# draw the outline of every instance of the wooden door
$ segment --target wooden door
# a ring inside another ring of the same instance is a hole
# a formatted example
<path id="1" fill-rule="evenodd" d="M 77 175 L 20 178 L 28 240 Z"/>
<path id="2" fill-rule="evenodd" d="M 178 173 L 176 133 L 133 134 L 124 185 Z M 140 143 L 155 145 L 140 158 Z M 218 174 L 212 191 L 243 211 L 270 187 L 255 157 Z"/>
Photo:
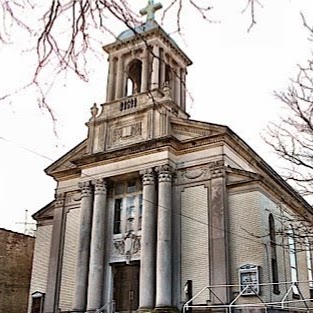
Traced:
<path id="1" fill-rule="evenodd" d="M 130 313 L 138 309 L 139 301 L 139 265 L 124 265 L 122 266 L 114 266 L 113 271 L 114 277 L 113 300 L 115 300 L 115 310 L 118 312 L 128 312 Z"/>

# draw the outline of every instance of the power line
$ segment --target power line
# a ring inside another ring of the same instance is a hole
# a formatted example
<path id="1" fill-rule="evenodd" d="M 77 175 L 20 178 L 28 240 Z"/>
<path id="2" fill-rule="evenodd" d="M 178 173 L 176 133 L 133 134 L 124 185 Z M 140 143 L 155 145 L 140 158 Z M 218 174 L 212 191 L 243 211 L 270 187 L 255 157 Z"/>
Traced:
<path id="1" fill-rule="evenodd" d="M 142 200 L 150 203 L 156 206 L 164 209 L 171 212 L 172 214 L 177 215 L 190 220 L 197 223 L 210 227 L 211 227 L 229 234 L 235 235 L 243 239 L 244 239 L 255 242 L 256 243 L 264 245 L 261 240 L 257 240 L 254 238 L 247 237 L 237 232 L 235 232 L 221 228 L 204 221 L 196 219 L 190 216 L 188 216 L 182 213 L 179 213 L 175 212 L 169 208 L 160 205 L 147 199 L 142 199 Z M 9 139 L 5 138 L 2 136 L 0 136 L 0 139 L 15 145 L 30 153 L 32 153 L 38 156 L 46 159 L 52 162 L 56 161 L 52 159 L 51 158 L 44 155 L 24 146 Z M 96 176 L 84 173 L 81 173 L 81 176 L 92 179 L 99 179 L 99 177 L 94 177 Z M 72 169 L 72 168 L 66 165 L 63 166 L 68 169 Z"/>

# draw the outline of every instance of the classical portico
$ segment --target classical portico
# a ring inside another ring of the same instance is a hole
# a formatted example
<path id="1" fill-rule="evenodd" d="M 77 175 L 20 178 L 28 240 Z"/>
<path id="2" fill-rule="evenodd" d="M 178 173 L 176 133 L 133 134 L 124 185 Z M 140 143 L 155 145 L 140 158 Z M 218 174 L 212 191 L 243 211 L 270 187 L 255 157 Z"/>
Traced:
<path id="1" fill-rule="evenodd" d="M 173 309 L 171 292 L 172 250 L 171 224 L 172 218 L 172 186 L 174 170 L 170 165 L 165 164 L 155 167 L 142 170 L 135 174 L 141 176 L 142 184 L 142 213 L 141 229 L 125 230 L 129 233 L 123 239 L 125 262 L 132 262 L 132 256 L 125 253 L 128 238 L 133 238 L 129 234 L 140 238 L 140 258 L 139 311 L 151 311 L 158 307 L 161 311 Z M 73 312 L 93 312 L 103 305 L 103 288 L 110 288 L 105 281 L 109 273 L 105 273 L 105 262 L 109 261 L 110 257 L 105 255 L 107 240 L 106 236 L 109 216 L 107 208 L 108 203 L 107 192 L 108 181 L 114 185 L 114 181 L 107 177 L 103 179 L 98 179 L 94 181 L 87 181 L 79 183 L 81 194 L 81 208 L 80 227 L 76 265 L 76 273 Z"/>

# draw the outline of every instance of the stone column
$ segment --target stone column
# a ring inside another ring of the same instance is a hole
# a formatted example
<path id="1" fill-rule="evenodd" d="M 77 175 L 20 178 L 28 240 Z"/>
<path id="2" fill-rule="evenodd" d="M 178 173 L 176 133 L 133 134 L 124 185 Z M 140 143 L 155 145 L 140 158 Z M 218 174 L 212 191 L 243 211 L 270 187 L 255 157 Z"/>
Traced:
<path id="1" fill-rule="evenodd" d="M 56 312 L 58 308 L 60 286 L 61 280 L 61 274 L 63 254 L 64 233 L 65 223 L 66 218 L 65 215 L 65 211 L 64 207 L 65 203 L 65 193 L 59 193 L 55 195 L 55 200 L 53 216 L 53 224 L 52 237 L 50 251 L 49 267 L 48 272 L 48 279 L 46 295 L 46 300 L 44 306 L 45 312 Z"/>
<path id="2" fill-rule="evenodd" d="M 124 79 L 123 59 L 123 57 L 124 56 L 120 55 L 117 61 L 117 67 L 116 82 L 116 86 L 115 99 L 118 99 L 123 97 Z"/>
<path id="3" fill-rule="evenodd" d="M 155 301 L 155 275 L 156 253 L 156 226 L 157 222 L 156 199 L 156 194 L 155 177 L 153 169 L 147 169 L 140 172 L 143 182 L 143 213 L 142 222 L 141 245 L 140 275 L 139 310 L 144 311 L 154 309 Z"/>
<path id="4" fill-rule="evenodd" d="M 172 285 L 172 273 L 171 269 L 172 265 L 172 255 L 171 246 L 172 240 L 171 236 L 172 216 L 172 168 L 168 165 L 164 165 L 156 168 L 158 175 L 158 207 L 157 252 L 156 279 L 156 308 L 168 307 L 172 307 L 172 297 L 171 293 Z"/>
<path id="5" fill-rule="evenodd" d="M 150 68 L 149 65 L 149 52 L 147 47 L 144 52 L 144 55 L 142 67 L 141 84 L 141 92 L 144 92 L 148 90 L 149 78 L 149 72 Z"/>
<path id="6" fill-rule="evenodd" d="M 181 69 L 181 82 L 182 86 L 181 91 L 182 95 L 181 96 L 181 107 L 184 112 L 186 109 L 186 69 Z"/>
<path id="7" fill-rule="evenodd" d="M 210 285 L 222 285 L 229 284 L 229 273 L 228 264 L 229 260 L 228 255 L 228 225 L 227 221 L 228 219 L 226 187 L 225 169 L 223 160 L 210 163 L 211 180 L 210 197 L 210 218 L 209 222 L 210 228 L 210 264 L 211 280 Z M 218 297 L 213 297 L 213 303 L 229 303 L 229 290 L 225 287 L 221 288 L 216 288 L 215 293 Z"/>
<path id="8" fill-rule="evenodd" d="M 159 73 L 160 59 L 159 61 L 160 55 L 160 51 L 159 46 L 155 45 L 154 47 L 153 45 L 153 52 L 152 56 L 153 60 L 152 67 L 151 88 L 152 89 L 159 88 Z"/>
<path id="9" fill-rule="evenodd" d="M 87 301 L 87 312 L 94 312 L 98 309 L 103 305 L 102 300 L 103 277 L 104 269 L 104 263 L 105 235 L 105 221 L 106 209 L 107 193 L 106 182 L 102 179 L 100 179 L 95 181 L 94 202 L 92 228 L 90 251 L 89 278 L 88 284 Z"/>
<path id="10" fill-rule="evenodd" d="M 181 83 L 182 85 L 180 69 L 181 68 L 177 67 L 176 68 L 174 72 L 175 78 L 175 101 L 178 106 L 181 107 Z"/>
<path id="11" fill-rule="evenodd" d="M 76 273 L 74 291 L 73 307 L 73 311 L 80 312 L 84 312 L 86 308 L 88 275 L 89 263 L 90 249 L 91 227 L 92 219 L 93 197 L 92 186 L 90 181 L 84 182 L 78 184 L 81 189 L 81 196 L 80 221 L 80 226 L 78 242 L 78 247 L 76 263 Z"/>
<path id="12" fill-rule="evenodd" d="M 114 82 L 115 76 L 115 69 L 116 61 L 115 59 L 111 57 L 109 63 L 109 74 L 107 82 L 107 98 L 106 96 L 107 101 L 111 101 L 114 100 L 114 96 L 115 92 L 114 88 L 115 84 Z"/>

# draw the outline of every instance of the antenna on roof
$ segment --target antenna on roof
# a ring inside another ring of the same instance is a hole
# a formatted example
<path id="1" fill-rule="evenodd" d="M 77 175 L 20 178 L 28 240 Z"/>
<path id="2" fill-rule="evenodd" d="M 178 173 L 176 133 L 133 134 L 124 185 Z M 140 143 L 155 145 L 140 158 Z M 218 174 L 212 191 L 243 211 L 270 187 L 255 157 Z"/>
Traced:
<path id="1" fill-rule="evenodd" d="M 16 222 L 16 224 L 24 224 L 24 234 L 27 235 L 34 235 L 35 233 L 35 229 L 34 225 L 36 225 L 36 223 L 32 222 L 28 222 L 28 209 L 25 209 L 25 217 L 24 222 Z"/>

